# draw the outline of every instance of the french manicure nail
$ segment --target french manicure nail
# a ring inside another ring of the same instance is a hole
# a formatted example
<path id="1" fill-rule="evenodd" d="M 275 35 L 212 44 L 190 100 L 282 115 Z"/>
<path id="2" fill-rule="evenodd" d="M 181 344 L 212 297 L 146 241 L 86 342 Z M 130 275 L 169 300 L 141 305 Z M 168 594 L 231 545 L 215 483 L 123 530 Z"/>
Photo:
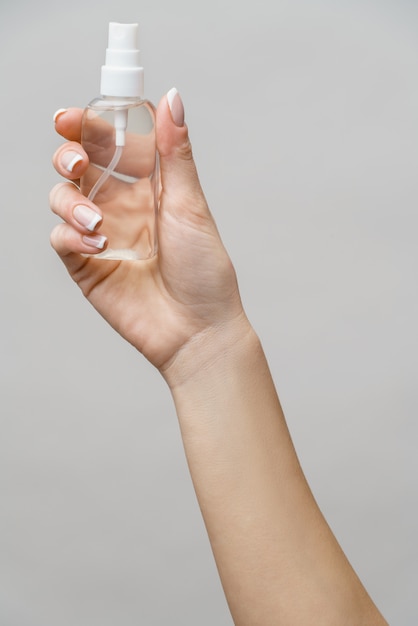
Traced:
<path id="1" fill-rule="evenodd" d="M 82 226 L 91 232 L 95 230 L 96 227 L 102 219 L 101 215 L 88 206 L 82 205 L 78 205 L 74 207 L 73 212 L 74 219 Z"/>
<path id="2" fill-rule="evenodd" d="M 69 150 L 71 151 L 64 152 L 61 157 L 61 164 L 68 172 L 72 173 L 74 168 L 76 164 L 82 161 L 83 157 L 77 152 Z"/>
<path id="3" fill-rule="evenodd" d="M 61 108 L 54 113 L 53 119 L 54 123 L 56 122 L 59 116 L 67 111 L 69 109 Z"/>
<path id="4" fill-rule="evenodd" d="M 100 250 L 104 248 L 106 241 L 107 243 L 107 239 L 105 236 L 99 235 L 94 235 L 90 236 L 86 235 L 82 237 L 82 239 L 87 245 L 94 247 Z"/>
<path id="5" fill-rule="evenodd" d="M 167 99 L 169 107 L 173 121 L 176 126 L 181 127 L 184 125 L 184 108 L 182 100 L 176 88 L 172 87 L 167 94 Z"/>

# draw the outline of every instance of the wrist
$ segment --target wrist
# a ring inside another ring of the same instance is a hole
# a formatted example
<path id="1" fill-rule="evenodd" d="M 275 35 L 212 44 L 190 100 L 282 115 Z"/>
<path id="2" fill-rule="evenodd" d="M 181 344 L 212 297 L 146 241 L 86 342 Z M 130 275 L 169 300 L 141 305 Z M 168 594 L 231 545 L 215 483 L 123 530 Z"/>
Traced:
<path id="1" fill-rule="evenodd" d="M 238 317 L 218 325 L 211 326 L 189 339 L 187 343 L 180 349 L 173 359 L 160 370 L 170 389 L 174 393 L 186 387 L 204 383 L 223 375 L 224 370 L 230 368 L 234 362 L 238 363 L 244 360 L 246 354 L 253 353 L 257 347 L 261 348 L 259 340 L 248 319 L 243 312 Z"/>

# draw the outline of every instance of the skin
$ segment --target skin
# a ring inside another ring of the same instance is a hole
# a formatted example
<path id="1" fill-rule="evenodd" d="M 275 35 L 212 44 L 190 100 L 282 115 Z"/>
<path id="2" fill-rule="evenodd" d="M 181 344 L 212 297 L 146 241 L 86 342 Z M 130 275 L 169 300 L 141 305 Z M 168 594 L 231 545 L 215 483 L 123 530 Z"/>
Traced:
<path id="1" fill-rule="evenodd" d="M 80 255 L 100 251 L 82 238 L 94 236 L 74 218 L 74 208 L 81 203 L 94 209 L 104 217 L 95 228 L 99 235 L 107 213 L 84 198 L 72 182 L 60 183 L 51 191 L 50 207 L 62 220 L 51 233 L 51 242 L 73 279 L 100 314 L 160 371 L 172 391 L 190 471 L 232 617 L 236 626 L 379 626 L 387 624 L 351 567 L 317 505 L 300 466 L 260 342 L 243 310 L 234 269 L 223 245 L 201 189 L 185 124 L 176 115 L 174 121 L 165 96 L 157 108 L 157 144 L 160 156 L 162 183 L 158 228 L 159 254 L 148 262 L 106 261 Z M 52 158 L 58 173 L 75 182 L 88 168 L 88 158 L 79 143 L 81 111 L 71 108 L 57 117 L 56 130 L 67 139 Z M 60 160 L 70 151 L 77 151 L 83 158 L 69 174 Z"/>

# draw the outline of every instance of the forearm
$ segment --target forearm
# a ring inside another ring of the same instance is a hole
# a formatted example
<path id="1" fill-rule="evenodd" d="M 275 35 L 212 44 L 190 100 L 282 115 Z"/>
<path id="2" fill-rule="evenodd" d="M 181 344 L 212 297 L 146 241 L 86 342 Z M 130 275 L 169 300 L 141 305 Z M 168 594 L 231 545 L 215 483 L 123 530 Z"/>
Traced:
<path id="1" fill-rule="evenodd" d="M 247 323 L 241 321 L 233 331 L 215 331 L 189 345 L 166 376 L 173 393 L 191 474 L 230 609 L 237 626 L 349 625 L 366 626 L 385 624 L 350 566 L 316 505 L 299 464 L 260 343 Z"/>

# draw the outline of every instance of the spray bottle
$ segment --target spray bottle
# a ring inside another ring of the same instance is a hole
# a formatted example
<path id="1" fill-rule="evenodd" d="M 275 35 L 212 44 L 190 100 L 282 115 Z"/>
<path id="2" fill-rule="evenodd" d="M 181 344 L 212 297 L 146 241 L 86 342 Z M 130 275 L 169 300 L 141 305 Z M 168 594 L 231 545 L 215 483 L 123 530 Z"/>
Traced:
<path id="1" fill-rule="evenodd" d="M 102 67 L 100 96 L 92 101 L 85 109 L 82 120 L 81 142 L 89 157 L 89 167 L 79 183 L 82 193 L 101 208 L 104 217 L 101 231 L 108 239 L 108 247 L 94 258 L 129 260 L 145 260 L 153 257 L 157 250 L 157 221 L 159 186 L 159 166 L 155 132 L 155 109 L 152 103 L 144 99 L 144 72 L 140 64 L 138 42 L 138 24 L 122 24 L 111 22 L 109 26 L 109 37 L 105 63 Z"/>

